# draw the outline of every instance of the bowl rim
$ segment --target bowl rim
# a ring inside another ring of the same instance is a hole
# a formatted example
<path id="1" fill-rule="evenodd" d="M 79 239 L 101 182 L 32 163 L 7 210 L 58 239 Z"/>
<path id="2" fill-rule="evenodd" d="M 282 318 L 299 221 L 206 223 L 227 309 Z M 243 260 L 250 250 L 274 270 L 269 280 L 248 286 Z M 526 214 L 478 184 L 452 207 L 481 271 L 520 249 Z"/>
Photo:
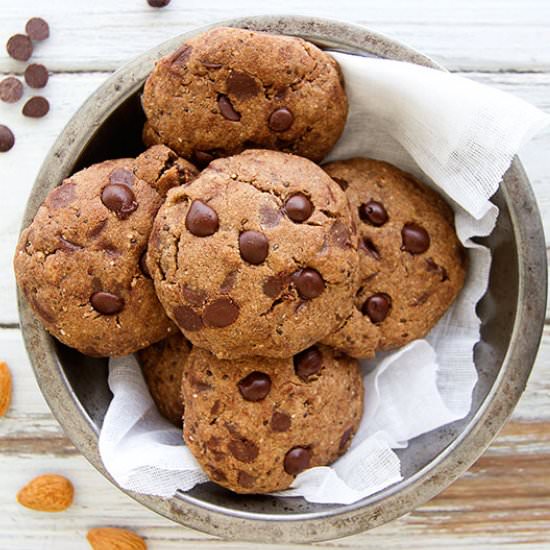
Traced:
<path id="1" fill-rule="evenodd" d="M 283 516 L 228 509 L 183 493 L 169 499 L 137 494 L 120 488 L 104 468 L 98 452 L 98 432 L 79 401 L 75 397 L 66 378 L 57 361 L 52 340 L 34 317 L 24 298 L 18 290 L 18 301 L 23 338 L 40 388 L 52 411 L 77 449 L 113 484 L 154 511 L 184 525 L 215 535 L 231 539 L 264 542 L 309 542 L 326 540 L 353 534 L 379 525 L 409 512 L 441 491 L 464 472 L 485 450 L 511 413 L 524 389 L 536 355 L 544 325 L 547 284 L 546 250 L 540 214 L 526 175 L 519 160 L 515 158 L 504 179 L 501 190 L 509 210 L 518 251 L 518 306 L 508 349 L 495 382 L 474 416 L 458 437 L 433 460 L 412 476 L 356 503 L 332 510 Z M 440 70 L 446 70 L 430 58 L 401 43 L 359 25 L 315 17 L 277 15 L 248 17 L 223 21 L 189 31 L 160 44 L 121 67 L 96 90 L 72 117 L 48 153 L 32 189 L 24 216 L 22 228 L 29 224 L 48 191 L 66 176 L 85 145 L 109 115 L 141 87 L 155 60 L 176 48 L 184 40 L 217 26 L 231 26 L 299 36 L 344 52 L 404 60 Z"/>

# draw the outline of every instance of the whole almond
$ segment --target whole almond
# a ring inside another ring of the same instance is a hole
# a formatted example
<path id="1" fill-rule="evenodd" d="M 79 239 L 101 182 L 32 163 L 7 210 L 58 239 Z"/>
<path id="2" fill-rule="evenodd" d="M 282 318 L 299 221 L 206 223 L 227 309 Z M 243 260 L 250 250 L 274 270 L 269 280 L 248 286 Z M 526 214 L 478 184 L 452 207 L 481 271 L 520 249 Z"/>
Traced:
<path id="1" fill-rule="evenodd" d="M 74 489 L 72 483 L 64 477 L 56 474 L 45 474 L 35 478 L 25 485 L 17 494 L 17 501 L 22 505 L 35 511 L 48 512 L 58 512 L 66 510 L 73 503 Z"/>
<path id="2" fill-rule="evenodd" d="M 4 362 L 0 362 L 0 417 L 5 415 L 10 405 L 11 400 L 12 388 L 12 379 L 10 371 L 8 365 Z"/>
<path id="3" fill-rule="evenodd" d="M 93 550 L 146 550 L 147 546 L 144 540 L 139 536 L 133 532 L 125 529 L 117 528 L 93 528 L 88 531 L 87 535 L 87 539 Z"/>

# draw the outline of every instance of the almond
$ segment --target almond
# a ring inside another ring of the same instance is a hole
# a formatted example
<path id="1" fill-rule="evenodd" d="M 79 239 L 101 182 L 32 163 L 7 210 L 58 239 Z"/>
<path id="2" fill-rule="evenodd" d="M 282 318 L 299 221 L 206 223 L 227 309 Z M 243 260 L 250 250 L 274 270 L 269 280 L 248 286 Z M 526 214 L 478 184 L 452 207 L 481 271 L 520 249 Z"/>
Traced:
<path id="1" fill-rule="evenodd" d="M 5 415 L 10 405 L 11 400 L 12 388 L 12 379 L 10 371 L 8 365 L 4 362 L 0 362 L 0 417 Z"/>
<path id="2" fill-rule="evenodd" d="M 88 531 L 87 539 L 93 550 L 146 550 L 147 546 L 145 542 L 141 537 L 129 530 L 118 528 L 93 528 Z"/>
<path id="3" fill-rule="evenodd" d="M 63 511 L 69 507 L 72 503 L 74 494 L 74 489 L 72 484 L 69 480 L 62 476 L 54 474 L 45 474 L 35 478 L 25 485 L 17 494 L 17 500 L 21 505 L 34 510 L 44 512 L 58 512 Z"/>

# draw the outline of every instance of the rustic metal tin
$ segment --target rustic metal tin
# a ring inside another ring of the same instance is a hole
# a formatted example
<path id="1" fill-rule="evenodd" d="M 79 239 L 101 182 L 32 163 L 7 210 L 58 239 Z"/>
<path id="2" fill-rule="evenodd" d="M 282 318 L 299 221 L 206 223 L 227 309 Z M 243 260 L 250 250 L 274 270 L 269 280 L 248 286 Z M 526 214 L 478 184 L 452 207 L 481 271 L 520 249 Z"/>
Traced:
<path id="1" fill-rule="evenodd" d="M 398 451 L 402 462 L 404 480 L 352 505 L 315 505 L 298 498 L 276 498 L 265 496 L 238 496 L 212 484 L 205 484 L 167 500 L 129 493 L 132 497 L 157 512 L 179 523 L 228 539 L 273 542 L 294 542 L 317 541 L 340 537 L 374 527 L 409 512 L 438 493 L 458 477 L 480 456 L 511 413 L 524 388 L 536 355 L 544 322 L 546 298 L 546 255 L 542 224 L 533 194 L 520 163 L 516 158 L 506 174 L 500 190 L 493 199 L 500 209 L 499 221 L 492 235 L 483 241 L 492 249 L 493 261 L 488 292 L 477 309 L 482 320 L 482 339 L 474 351 L 479 380 L 475 390 L 472 411 L 469 417 L 414 439 L 407 449 Z M 108 158 L 135 154 L 141 149 L 140 133 L 143 116 L 139 104 L 139 92 L 156 59 L 177 47 L 182 41 L 210 27 L 204 27 L 170 40 L 121 68 L 98 89 L 78 111 L 61 134 L 45 160 L 29 198 L 23 225 L 28 225 L 46 194 L 64 178 L 85 165 Z M 75 445 L 98 470 L 110 479 L 102 466 L 97 447 L 98 433 L 111 396 L 107 384 L 107 361 L 87 358 L 56 343 L 34 318 L 24 298 L 19 295 L 19 308 L 24 339 L 41 389 L 55 415 Z M 261 16 L 223 22 L 219 24 L 299 36 L 325 47 L 346 52 L 411 62 L 444 70 L 431 59 L 397 42 L 356 25 L 321 19 L 291 16 Z"/>

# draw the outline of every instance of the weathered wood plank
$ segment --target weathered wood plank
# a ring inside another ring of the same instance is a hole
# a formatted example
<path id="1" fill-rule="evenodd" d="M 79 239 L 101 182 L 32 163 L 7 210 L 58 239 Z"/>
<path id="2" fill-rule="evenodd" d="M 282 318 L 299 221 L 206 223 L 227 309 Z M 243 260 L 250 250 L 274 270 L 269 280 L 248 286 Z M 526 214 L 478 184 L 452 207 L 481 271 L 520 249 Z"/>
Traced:
<path id="1" fill-rule="evenodd" d="M 0 279 L 0 324 L 18 322 L 15 298 L 15 287 L 11 264 L 21 218 L 28 195 L 44 157 L 63 127 L 87 96 L 107 78 L 108 72 L 87 74 L 63 74 L 53 75 L 45 92 L 52 101 L 52 110 L 46 118 L 39 120 L 28 119 L 20 115 L 21 102 L 15 105 L 0 104 L 0 120 L 12 128 L 16 135 L 17 143 L 13 150 L 0 156 L 0 174 L 4 188 L 12 191 L 3 194 L 0 206 L 0 271 L 3 275 Z M 536 194 L 543 217 L 546 221 L 546 237 L 550 242 L 550 157 L 547 152 L 550 148 L 550 127 L 524 147 L 521 155 Z M 518 95 L 550 113 L 550 74 L 488 74 L 472 73 L 466 76 Z"/>
<path id="2" fill-rule="evenodd" d="M 421 4 L 400 0 L 390 2 L 342 0 L 337 3 L 331 0 L 296 0 L 292 2 L 280 2 L 267 8 L 273 13 L 298 14 L 340 19 L 362 24 L 407 43 L 438 59 L 456 70 L 548 70 L 550 66 L 550 50 L 543 47 L 542 37 L 550 25 L 550 6 L 545 0 L 491 0 L 487 1 L 467 0 L 458 3 L 452 0 L 430 1 Z M 171 36 L 220 20 L 257 14 L 262 11 L 255 0 L 237 0 L 230 3 L 206 0 L 199 3 L 174 0 L 167 9 L 151 10 L 144 0 L 96 0 L 92 3 L 85 0 L 39 2 L 34 0 L 19 2 L 3 2 L 0 13 L 5 37 L 22 30 L 27 17 L 39 14 L 49 19 L 52 29 L 51 40 L 38 46 L 35 59 L 48 65 L 55 71 L 81 71 L 114 70 L 122 63 Z M 22 66 L 12 63 L 2 51 L 0 55 L 0 71 L 13 70 Z"/>

